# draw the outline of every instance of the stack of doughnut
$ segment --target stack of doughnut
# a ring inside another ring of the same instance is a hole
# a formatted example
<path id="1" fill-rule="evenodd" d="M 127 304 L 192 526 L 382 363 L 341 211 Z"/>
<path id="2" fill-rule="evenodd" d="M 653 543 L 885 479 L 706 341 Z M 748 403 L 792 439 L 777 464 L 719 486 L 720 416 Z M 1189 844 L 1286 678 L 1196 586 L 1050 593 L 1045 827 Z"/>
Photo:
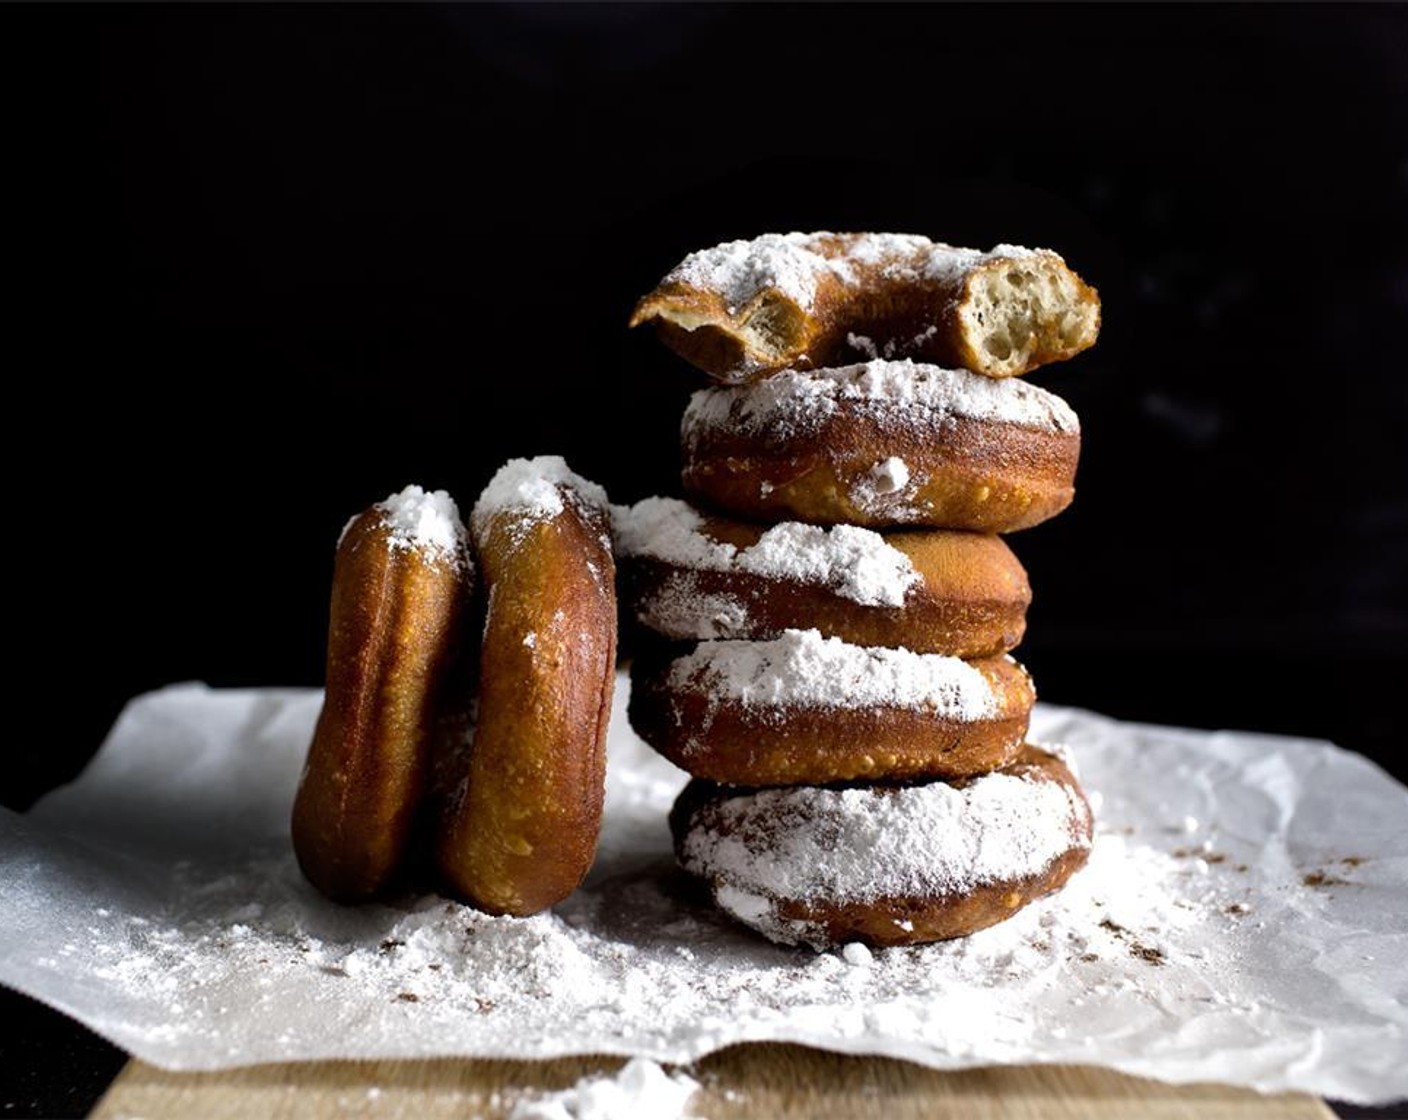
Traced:
<path id="1" fill-rule="evenodd" d="M 339 541 L 334 568 L 325 697 L 293 806 L 292 837 L 299 864 L 312 884 L 335 901 L 352 903 L 386 896 L 426 880 L 490 913 L 522 916 L 542 911 L 568 895 L 586 874 L 595 853 L 604 793 L 604 744 L 615 677 L 616 603 L 609 506 L 602 489 L 572 473 L 559 457 L 511 461 L 496 474 L 475 505 L 467 530 L 450 495 L 410 486 L 352 519 Z"/>
<path id="2" fill-rule="evenodd" d="M 654 322 L 664 342 L 715 382 L 693 395 L 682 421 L 684 499 L 651 498 L 613 512 L 628 609 L 652 639 L 634 658 L 630 720 L 643 739 L 693 777 L 670 814 L 677 856 L 727 914 L 776 942 L 824 948 L 855 941 L 882 947 L 958 937 L 993 924 L 1060 886 L 1086 861 L 1093 820 L 1078 782 L 1059 755 L 1026 741 L 1035 688 L 1010 652 L 1022 639 L 1030 593 L 1026 572 L 1000 536 L 1050 519 L 1071 503 L 1081 431 L 1065 402 L 1017 376 L 1092 346 L 1099 328 L 1099 297 L 1053 252 L 1002 245 L 984 254 L 902 234 L 775 234 L 692 253 L 638 304 L 631 324 Z"/>

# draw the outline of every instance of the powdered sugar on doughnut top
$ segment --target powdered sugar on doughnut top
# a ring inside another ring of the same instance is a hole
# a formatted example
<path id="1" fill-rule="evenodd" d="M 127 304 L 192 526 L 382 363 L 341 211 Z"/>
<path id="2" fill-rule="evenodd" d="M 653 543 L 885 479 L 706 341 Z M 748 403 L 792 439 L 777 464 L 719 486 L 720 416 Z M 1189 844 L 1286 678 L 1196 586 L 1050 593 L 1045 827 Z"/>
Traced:
<path id="1" fill-rule="evenodd" d="M 736 240 L 690 254 L 664 278 L 663 283 L 681 282 L 702 290 L 717 292 L 725 302 L 730 313 L 735 313 L 765 291 L 775 290 L 807 310 L 813 305 L 818 274 L 831 270 L 831 264 L 812 248 L 816 235 L 794 233 L 766 234 L 752 240 Z"/>
<path id="2" fill-rule="evenodd" d="M 668 678 L 671 690 L 699 690 L 715 700 L 731 700 L 747 707 L 855 709 L 881 707 L 928 710 L 937 718 L 968 723 L 994 717 L 1000 712 L 1000 702 L 987 678 L 978 669 L 956 657 L 888 648 L 857 646 L 812 630 L 785 630 L 781 636 L 769 641 L 722 640 L 701 642 L 694 651 L 673 661 Z"/>
<path id="3" fill-rule="evenodd" d="M 893 423 L 936 428 L 952 417 L 1003 423 L 1059 434 L 1077 434 L 1080 429 L 1077 415 L 1061 398 L 1019 378 L 995 379 L 960 369 L 947 369 L 906 359 L 898 361 L 877 359 L 849 366 L 811 370 L 787 370 L 751 385 L 708 388 L 692 395 L 681 426 L 687 441 L 709 432 L 724 431 L 745 435 L 776 433 L 786 436 L 811 431 L 838 412 L 873 414 Z"/>
<path id="4" fill-rule="evenodd" d="M 959 787 L 942 782 L 898 788 L 829 789 L 806 787 L 763 790 L 714 803 L 697 812 L 681 847 L 684 867 L 715 882 L 719 904 L 776 942 L 810 941 L 818 932 L 806 923 L 785 921 L 776 912 L 777 900 L 839 904 L 960 894 L 982 885 L 1040 875 L 1058 858 L 1074 848 L 1088 847 L 1089 809 L 1077 792 L 1058 782 L 996 771 Z"/>
<path id="5" fill-rule="evenodd" d="M 604 516 L 609 517 L 609 501 L 604 489 L 574 473 L 560 456 L 540 456 L 530 459 L 512 459 L 495 474 L 475 504 L 472 515 L 472 525 L 477 538 L 486 531 L 489 520 L 501 512 L 510 511 L 527 521 L 548 520 L 564 510 L 564 489 L 583 505 L 600 510 Z"/>
<path id="6" fill-rule="evenodd" d="M 456 502 L 445 490 L 427 491 L 417 485 L 411 485 L 374 505 L 387 529 L 387 544 L 389 548 L 417 551 L 429 557 L 446 561 L 458 567 L 467 566 L 466 533 Z"/>
<path id="7" fill-rule="evenodd" d="M 785 234 L 765 234 L 751 240 L 735 240 L 690 254 L 664 278 L 663 283 L 680 282 L 701 290 L 718 293 L 733 315 L 767 291 L 776 291 L 807 312 L 814 308 L 818 278 L 829 273 L 849 285 L 862 282 L 854 266 L 880 267 L 882 275 L 946 281 L 959 279 L 966 271 L 989 260 L 1033 255 L 1035 251 L 1012 245 L 1000 245 L 987 252 L 936 243 L 923 236 L 904 234 L 847 234 L 794 232 Z"/>
<path id="8" fill-rule="evenodd" d="M 705 534 L 704 519 L 689 503 L 673 498 L 650 497 L 631 507 L 612 508 L 617 548 L 622 554 L 644 557 L 689 570 L 732 571 L 774 580 L 823 585 L 842 597 L 864 605 L 903 606 L 908 591 L 922 581 L 909 557 L 871 530 L 845 525 L 827 528 L 793 521 L 769 527 L 754 545 L 741 549 Z"/>

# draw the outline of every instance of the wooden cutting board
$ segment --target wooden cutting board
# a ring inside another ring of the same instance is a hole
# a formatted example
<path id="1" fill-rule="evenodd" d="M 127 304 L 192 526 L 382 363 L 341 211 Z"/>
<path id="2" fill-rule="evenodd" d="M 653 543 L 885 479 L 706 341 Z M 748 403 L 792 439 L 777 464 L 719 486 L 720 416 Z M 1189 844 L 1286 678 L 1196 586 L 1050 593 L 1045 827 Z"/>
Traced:
<path id="1" fill-rule="evenodd" d="M 1061 1066 L 1000 1067 L 945 1073 L 894 1060 L 842 1056 L 791 1045 L 750 1043 L 712 1054 L 688 1070 L 703 1086 L 691 1101 L 691 1114 L 713 1120 L 799 1120 L 805 1118 L 872 1120 L 938 1120 L 948 1117 L 987 1120 L 1335 1120 L 1325 1103 L 1303 1094 L 1263 1096 L 1249 1090 L 1213 1085 L 1172 1086 L 1089 1067 Z M 129 1063 L 92 1114 L 95 1120 L 232 1120 L 259 1117 L 263 1120 L 357 1118 L 428 1120 L 453 1117 L 503 1120 L 524 1095 L 560 1091 L 583 1077 L 614 1073 L 624 1062 L 620 1058 L 583 1057 L 544 1062 L 445 1060 L 282 1064 L 203 1074 L 170 1073 L 135 1060 Z"/>

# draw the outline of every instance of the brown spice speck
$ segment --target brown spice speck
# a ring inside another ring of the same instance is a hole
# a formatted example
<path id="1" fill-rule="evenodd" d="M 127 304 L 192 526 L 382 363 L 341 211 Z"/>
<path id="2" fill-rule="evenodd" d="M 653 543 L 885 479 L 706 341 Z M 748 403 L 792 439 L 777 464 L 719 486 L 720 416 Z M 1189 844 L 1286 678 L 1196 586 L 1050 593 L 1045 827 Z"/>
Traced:
<path id="1" fill-rule="evenodd" d="M 1368 861 L 1366 857 L 1349 856 L 1341 858 L 1338 862 L 1350 868 L 1356 868 Z"/>
<path id="2" fill-rule="evenodd" d="M 419 1002 L 420 997 L 412 992 L 406 992 L 402 991 L 396 996 L 396 1000 L 400 1002 L 408 1002 L 412 1003 Z"/>
<path id="3" fill-rule="evenodd" d="M 1315 888 L 1339 885 L 1343 885 L 1348 881 L 1333 876 L 1322 870 L 1318 870 L 1305 875 L 1302 880 L 1303 886 Z"/>
<path id="4" fill-rule="evenodd" d="M 1161 966 L 1165 961 L 1165 955 L 1161 949 L 1144 945 L 1129 930 L 1107 918 L 1101 921 L 1100 926 L 1127 943 L 1131 955 L 1152 965 Z"/>

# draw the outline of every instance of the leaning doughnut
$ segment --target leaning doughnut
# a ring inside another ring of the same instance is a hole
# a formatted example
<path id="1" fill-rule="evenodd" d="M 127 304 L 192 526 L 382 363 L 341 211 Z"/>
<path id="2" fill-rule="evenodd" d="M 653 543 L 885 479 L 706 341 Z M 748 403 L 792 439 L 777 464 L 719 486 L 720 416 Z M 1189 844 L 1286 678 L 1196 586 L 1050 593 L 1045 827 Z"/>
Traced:
<path id="1" fill-rule="evenodd" d="M 785 372 L 753 385 L 707 389 L 694 394 L 682 420 L 684 488 L 693 495 L 732 514 L 762 520 L 789 518 L 822 523 L 850 523 L 864 526 L 917 525 L 999 533 L 1033 526 L 1063 510 L 1072 501 L 1080 441 L 1079 420 L 1062 399 L 1022 380 L 995 381 L 963 370 L 877 360 L 835 369 Z"/>
<path id="2" fill-rule="evenodd" d="M 670 815 L 675 848 L 682 867 L 706 881 L 717 904 L 734 918 L 776 942 L 822 949 L 854 941 L 885 947 L 962 937 L 1008 918 L 1026 904 L 1061 887 L 1087 860 L 1092 834 L 1091 810 L 1073 774 L 1056 756 L 1028 744 L 1011 766 L 964 782 L 887 787 L 737 790 L 697 781 L 686 787 Z"/>
<path id="3" fill-rule="evenodd" d="M 811 630 L 790 630 L 771 642 L 706 641 L 676 659 L 637 657 L 633 667 L 629 719 L 641 738 L 691 775 L 734 785 L 815 785 L 860 780 L 964 777 L 1001 767 L 1016 757 L 1025 736 L 1036 693 L 1025 670 L 1007 655 L 966 662 L 954 657 L 851 645 Z"/>
<path id="4" fill-rule="evenodd" d="M 608 505 L 602 489 L 572 474 L 559 457 L 512 461 L 498 472 L 476 504 L 471 525 L 488 603 L 482 643 L 477 717 L 462 796 L 446 808 L 437 845 L 437 864 L 451 890 L 491 913 L 525 915 L 539 912 L 566 897 L 587 873 L 595 852 L 604 795 L 605 742 L 615 671 L 616 609 Z"/>
<path id="5" fill-rule="evenodd" d="M 358 901 L 384 892 L 398 876 L 412 842 L 413 825 L 426 787 L 430 752 L 445 674 L 453 659 L 473 577 L 462 524 L 453 500 L 443 491 L 428 493 L 413 485 L 351 520 L 338 545 L 333 580 L 325 698 L 296 796 L 292 818 L 292 838 L 299 863 L 308 879 L 323 893 L 339 901 Z"/>
<path id="6" fill-rule="evenodd" d="M 971 369 L 990 377 L 1008 377 L 1072 356 L 1094 344 L 1100 325 L 1100 297 L 1053 252 L 1001 244 L 987 253 L 933 242 L 919 235 L 796 233 L 726 243 L 688 256 L 636 305 L 630 325 L 654 321 L 665 344 L 724 384 L 752 380 L 786 368 L 826 367 L 863 357 L 913 358 Z"/>
<path id="7" fill-rule="evenodd" d="M 1006 652 L 1021 641 L 1031 594 L 1025 570 L 1004 542 L 996 536 L 941 530 L 881 534 L 851 525 L 824 527 L 789 521 L 768 527 L 702 514 L 685 502 L 670 498 L 648 498 L 631 507 L 616 507 L 613 516 L 617 553 L 623 570 L 627 601 L 640 623 L 668 639 L 773 639 L 802 619 L 822 633 L 857 645 L 898 647 L 969 658 Z"/>

